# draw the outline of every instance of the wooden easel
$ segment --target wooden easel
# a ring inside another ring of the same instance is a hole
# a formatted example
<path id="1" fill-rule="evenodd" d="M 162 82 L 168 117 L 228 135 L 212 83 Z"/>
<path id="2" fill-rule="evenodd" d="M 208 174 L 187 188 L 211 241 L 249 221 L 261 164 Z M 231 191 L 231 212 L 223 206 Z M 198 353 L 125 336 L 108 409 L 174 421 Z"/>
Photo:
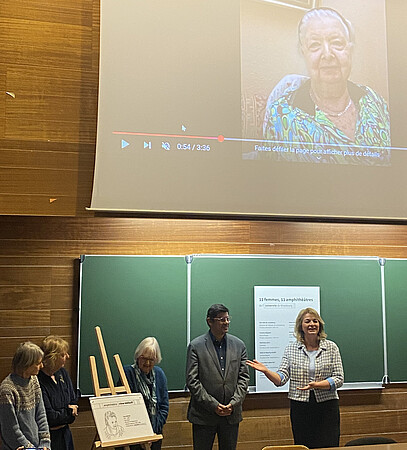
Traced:
<path id="1" fill-rule="evenodd" d="M 95 396 L 111 395 L 115 395 L 119 393 L 125 393 L 130 394 L 131 392 L 121 361 L 120 357 L 117 353 L 113 357 L 115 361 L 123 386 L 115 386 L 114 383 L 101 331 L 100 327 L 96 326 L 95 329 L 102 360 L 106 375 L 108 386 L 107 388 L 101 388 L 99 382 L 95 356 L 89 356 L 90 365 L 92 380 Z M 102 447 L 115 447 L 120 446 L 125 447 L 126 450 L 130 450 L 130 445 L 140 444 L 145 450 L 150 449 L 150 443 L 156 441 L 160 440 L 164 437 L 160 434 L 153 434 L 155 435 L 142 437 L 136 439 L 111 441 L 104 443 L 100 441 L 95 441 L 94 444 L 95 448 Z"/>

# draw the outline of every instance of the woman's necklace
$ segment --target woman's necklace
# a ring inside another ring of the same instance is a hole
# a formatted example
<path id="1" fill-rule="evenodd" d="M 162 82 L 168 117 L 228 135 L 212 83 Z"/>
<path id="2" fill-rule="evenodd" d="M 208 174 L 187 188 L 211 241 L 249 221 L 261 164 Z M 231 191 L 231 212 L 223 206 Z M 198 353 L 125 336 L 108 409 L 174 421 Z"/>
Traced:
<path id="1" fill-rule="evenodd" d="M 349 109 L 353 103 L 351 98 L 349 98 L 349 102 L 343 110 L 339 112 L 335 112 L 327 110 L 328 109 L 323 109 L 319 106 L 314 94 L 312 90 L 310 90 L 310 96 L 317 108 L 325 114 L 331 117 L 340 117 L 346 113 Z"/>

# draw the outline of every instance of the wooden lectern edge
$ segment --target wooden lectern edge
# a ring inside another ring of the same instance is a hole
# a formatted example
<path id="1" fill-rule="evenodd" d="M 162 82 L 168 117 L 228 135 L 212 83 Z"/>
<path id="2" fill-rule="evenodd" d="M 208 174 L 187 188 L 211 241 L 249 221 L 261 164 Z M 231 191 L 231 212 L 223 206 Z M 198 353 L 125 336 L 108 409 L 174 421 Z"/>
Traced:
<path id="1" fill-rule="evenodd" d="M 113 441 L 105 442 L 97 441 L 94 443 L 96 448 L 100 447 L 104 448 L 108 447 L 123 446 L 150 442 L 154 442 L 163 439 L 163 435 L 159 434 L 154 434 L 154 435 L 137 438 Z"/>

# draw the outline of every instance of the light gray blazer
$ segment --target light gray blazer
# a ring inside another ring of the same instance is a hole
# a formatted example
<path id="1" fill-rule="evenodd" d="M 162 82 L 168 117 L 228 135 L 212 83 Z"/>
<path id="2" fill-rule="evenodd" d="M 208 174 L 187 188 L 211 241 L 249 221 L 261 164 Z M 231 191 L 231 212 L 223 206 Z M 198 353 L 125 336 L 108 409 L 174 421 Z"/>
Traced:
<path id="1" fill-rule="evenodd" d="M 230 424 L 239 423 L 242 419 L 242 404 L 247 392 L 249 381 L 249 372 L 246 364 L 247 356 L 245 345 L 240 339 L 232 335 L 226 334 L 226 354 L 225 373 L 223 377 L 217 354 L 209 332 L 196 338 L 189 344 L 187 352 L 186 383 L 191 395 L 187 417 L 190 422 L 202 425 L 216 425 L 222 418 L 216 414 L 215 410 L 219 403 L 226 405 L 230 403 L 233 407 L 233 413 L 226 418 Z"/>

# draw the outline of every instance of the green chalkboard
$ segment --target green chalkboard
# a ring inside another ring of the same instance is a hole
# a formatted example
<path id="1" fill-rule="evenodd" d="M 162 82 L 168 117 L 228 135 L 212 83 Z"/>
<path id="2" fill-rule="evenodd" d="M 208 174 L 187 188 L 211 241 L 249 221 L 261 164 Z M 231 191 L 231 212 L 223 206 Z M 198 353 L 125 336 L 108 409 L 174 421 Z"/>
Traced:
<path id="1" fill-rule="evenodd" d="M 100 325 L 114 380 L 119 379 L 112 356 L 118 352 L 124 365 L 133 363 L 134 350 L 140 341 L 147 336 L 156 336 L 160 345 L 163 359 L 160 365 L 167 375 L 169 390 L 183 389 L 185 376 L 185 357 L 187 340 L 186 293 L 186 265 L 184 257 L 84 256 L 81 263 L 81 291 L 79 341 L 78 382 L 82 394 L 92 394 L 93 390 L 89 366 L 89 354 L 96 357 L 101 388 L 107 386 L 94 328 Z"/>
<path id="2" fill-rule="evenodd" d="M 407 381 L 407 344 L 406 335 L 407 313 L 407 259 L 387 259 L 384 266 L 385 278 L 386 319 L 389 377 L 391 382 L 396 382 Z"/>
<path id="3" fill-rule="evenodd" d="M 328 338 L 338 343 L 343 359 L 346 383 L 380 383 L 384 374 L 384 348 L 381 287 L 381 269 L 378 258 L 280 257 L 224 255 L 196 255 L 187 259 L 193 261 L 187 264 L 185 256 L 164 257 L 154 256 L 84 256 L 81 265 L 81 287 L 78 377 L 80 390 L 85 394 L 93 393 L 89 367 L 89 355 L 96 355 L 99 375 L 103 374 L 94 328 L 101 327 L 107 351 L 113 368 L 113 354 L 119 353 L 124 364 L 132 364 L 135 346 L 146 336 L 157 336 L 164 356 L 161 366 L 167 374 L 169 390 L 183 390 L 185 383 L 185 357 L 188 334 L 191 339 L 207 331 L 206 312 L 212 303 L 225 303 L 230 309 L 232 320 L 230 331 L 246 343 L 250 359 L 254 357 L 254 286 L 320 286 L 321 315 L 325 321 Z M 400 268 L 394 262 L 394 270 L 386 269 L 386 273 L 395 289 L 387 288 L 389 301 L 406 299 L 407 286 L 399 281 L 407 278 L 400 275 L 407 267 Z M 400 316 L 395 309 L 388 307 L 388 320 L 399 324 L 400 334 L 407 317 L 407 307 Z M 394 377 L 402 379 L 407 363 L 400 362 L 395 353 L 391 353 Z M 396 333 L 391 334 L 395 348 L 400 346 Z M 104 377 L 100 376 L 101 385 L 105 385 Z M 250 383 L 254 385 L 254 376 Z"/>
<path id="4" fill-rule="evenodd" d="M 341 259 L 329 258 L 280 258 L 254 257 L 216 257 L 196 256 L 192 261 L 191 310 L 191 339 L 206 331 L 205 317 L 208 306 L 212 303 L 223 303 L 229 308 L 232 320 L 229 332 L 241 338 L 246 343 L 249 358 L 254 357 L 254 286 L 320 286 L 321 315 L 326 323 L 327 337 L 337 343 L 341 351 L 347 383 L 381 382 L 383 375 L 383 335 L 380 274 L 380 266 L 377 258 L 345 258 Z"/>

